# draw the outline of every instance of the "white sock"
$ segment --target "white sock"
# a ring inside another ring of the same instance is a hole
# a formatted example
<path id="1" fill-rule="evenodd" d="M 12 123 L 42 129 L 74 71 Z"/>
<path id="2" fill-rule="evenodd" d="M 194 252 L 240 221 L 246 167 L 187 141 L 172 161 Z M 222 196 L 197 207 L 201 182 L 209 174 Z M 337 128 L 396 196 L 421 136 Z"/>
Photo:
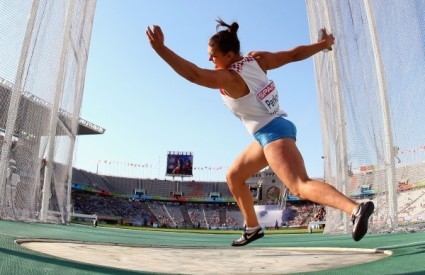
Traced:
<path id="1" fill-rule="evenodd" d="M 260 227 L 258 226 L 254 227 L 248 227 L 246 228 L 246 232 L 251 233 L 258 229 Z"/>
<path id="2" fill-rule="evenodd" d="M 353 210 L 351 215 L 355 215 L 357 213 L 359 206 L 358 204 Z"/>

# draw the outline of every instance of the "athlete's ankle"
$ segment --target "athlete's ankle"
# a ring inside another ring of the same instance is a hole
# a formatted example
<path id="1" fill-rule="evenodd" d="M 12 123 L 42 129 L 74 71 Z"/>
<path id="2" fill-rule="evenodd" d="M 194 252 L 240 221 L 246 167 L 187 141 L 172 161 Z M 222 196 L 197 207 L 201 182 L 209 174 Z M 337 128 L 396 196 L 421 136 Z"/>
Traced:
<path id="1" fill-rule="evenodd" d="M 247 233 L 251 233 L 258 229 L 260 226 L 258 225 L 259 226 L 251 227 L 247 227 L 246 230 Z"/>

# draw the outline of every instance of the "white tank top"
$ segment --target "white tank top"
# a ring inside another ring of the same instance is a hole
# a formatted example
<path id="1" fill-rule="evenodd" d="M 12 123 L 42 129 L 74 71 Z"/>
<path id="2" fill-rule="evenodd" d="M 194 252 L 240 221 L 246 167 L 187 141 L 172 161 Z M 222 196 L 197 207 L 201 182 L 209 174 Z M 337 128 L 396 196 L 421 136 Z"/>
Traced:
<path id="1" fill-rule="evenodd" d="M 278 93 L 273 82 L 269 80 L 264 72 L 253 57 L 247 56 L 240 61 L 233 63 L 227 69 L 236 71 L 243 79 L 249 88 L 249 94 L 237 99 L 234 99 L 226 95 L 224 91 L 220 90 L 224 104 L 240 119 L 248 131 L 252 134 L 256 132 L 275 118 L 282 116 L 287 116 L 286 112 L 279 109 L 279 104 Z"/>

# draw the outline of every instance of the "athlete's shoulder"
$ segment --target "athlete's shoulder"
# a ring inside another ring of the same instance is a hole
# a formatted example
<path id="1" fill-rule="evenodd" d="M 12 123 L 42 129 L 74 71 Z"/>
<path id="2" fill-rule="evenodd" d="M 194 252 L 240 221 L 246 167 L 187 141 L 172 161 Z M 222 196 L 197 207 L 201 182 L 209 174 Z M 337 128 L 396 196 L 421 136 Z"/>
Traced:
<path id="1" fill-rule="evenodd" d="M 261 51 L 251 51 L 245 56 L 248 58 L 250 58 L 250 60 L 255 60 L 264 72 L 265 71 L 267 70 L 267 62 L 265 57 L 267 54 L 267 52 Z"/>

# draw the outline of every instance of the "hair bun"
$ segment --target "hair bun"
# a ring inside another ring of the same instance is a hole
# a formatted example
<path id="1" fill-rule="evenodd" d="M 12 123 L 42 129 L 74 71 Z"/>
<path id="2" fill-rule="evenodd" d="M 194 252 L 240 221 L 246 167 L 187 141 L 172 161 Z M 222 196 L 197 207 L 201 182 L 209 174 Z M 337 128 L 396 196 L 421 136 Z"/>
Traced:
<path id="1" fill-rule="evenodd" d="M 234 22 L 230 25 L 226 23 L 220 18 L 219 18 L 215 21 L 219 24 L 216 27 L 217 32 L 220 27 L 223 27 L 229 32 L 236 35 L 239 28 L 239 26 L 237 22 Z"/>
<path id="2" fill-rule="evenodd" d="M 239 27 L 238 23 L 234 22 L 235 23 L 232 23 L 229 29 L 230 32 L 236 34 L 239 28 Z"/>

